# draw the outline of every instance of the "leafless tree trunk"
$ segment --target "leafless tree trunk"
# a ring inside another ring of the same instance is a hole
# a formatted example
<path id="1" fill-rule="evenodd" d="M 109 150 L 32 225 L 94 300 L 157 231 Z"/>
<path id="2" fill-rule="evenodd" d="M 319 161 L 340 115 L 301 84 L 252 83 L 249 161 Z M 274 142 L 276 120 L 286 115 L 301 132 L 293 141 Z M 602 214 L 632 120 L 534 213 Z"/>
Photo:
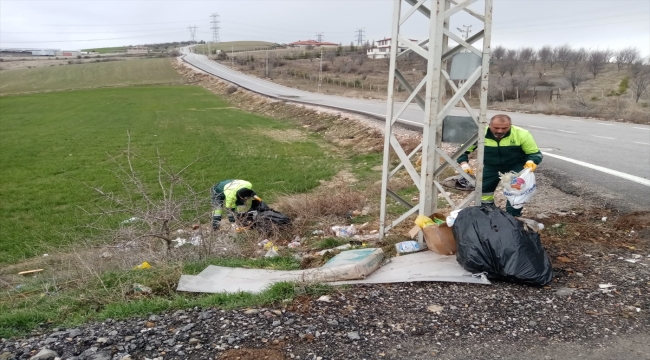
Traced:
<path id="1" fill-rule="evenodd" d="M 645 65 L 632 79 L 632 84 L 631 88 L 635 97 L 637 103 L 642 95 L 645 93 L 650 85 L 650 65 Z"/>
<path id="2" fill-rule="evenodd" d="M 586 60 L 589 52 L 584 48 L 580 48 L 580 49 L 574 51 L 573 53 L 572 60 L 574 64 L 575 65 L 579 65 Z"/>
<path id="3" fill-rule="evenodd" d="M 545 66 L 550 60 L 553 54 L 553 50 L 551 46 L 550 45 L 546 45 L 541 48 L 538 52 L 539 59 L 542 64 L 542 66 Z"/>
<path id="4" fill-rule="evenodd" d="M 519 59 L 519 55 L 517 51 L 518 50 L 508 50 L 504 59 L 504 61 L 507 67 L 507 70 L 511 77 L 512 77 L 515 72 L 519 66 L 520 61 Z"/>
<path id="5" fill-rule="evenodd" d="M 508 70 L 508 64 L 507 60 L 503 59 L 497 63 L 497 69 L 502 78 Z"/>
<path id="6" fill-rule="evenodd" d="M 637 61 L 639 57 L 639 50 L 635 47 L 627 47 L 615 52 L 615 61 L 619 72 L 623 65 L 627 65 L 628 69 L 629 69 L 631 65 Z"/>
<path id="7" fill-rule="evenodd" d="M 569 45 L 567 44 L 566 44 L 555 47 L 555 51 L 557 55 L 557 60 L 563 68 L 563 72 L 566 73 L 566 70 L 570 64 L 573 58 L 573 51 Z"/>
<path id="8" fill-rule="evenodd" d="M 539 58 L 539 56 L 537 52 L 533 50 L 530 60 L 532 68 L 534 69 L 536 63 Z"/>
<path id="9" fill-rule="evenodd" d="M 575 65 L 568 69 L 568 71 L 564 75 L 569 82 L 572 87 L 573 92 L 575 92 L 577 86 L 585 80 L 587 76 L 587 70 L 582 66 L 577 65 L 576 67 Z"/>
<path id="10" fill-rule="evenodd" d="M 591 51 L 588 57 L 587 61 L 589 70 L 595 79 L 597 74 L 601 72 L 605 67 L 609 60 L 611 56 L 611 52 L 608 48 L 604 50 L 595 50 Z"/>

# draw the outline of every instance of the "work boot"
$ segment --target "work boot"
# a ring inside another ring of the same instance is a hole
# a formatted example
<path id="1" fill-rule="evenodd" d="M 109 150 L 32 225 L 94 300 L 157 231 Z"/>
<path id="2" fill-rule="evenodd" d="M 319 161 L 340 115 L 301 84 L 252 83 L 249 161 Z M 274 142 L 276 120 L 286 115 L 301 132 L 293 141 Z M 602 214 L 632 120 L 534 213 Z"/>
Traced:
<path id="1" fill-rule="evenodd" d="M 214 215 L 212 219 L 212 229 L 215 231 L 219 230 L 220 226 L 221 220 L 222 219 L 220 215 Z"/>

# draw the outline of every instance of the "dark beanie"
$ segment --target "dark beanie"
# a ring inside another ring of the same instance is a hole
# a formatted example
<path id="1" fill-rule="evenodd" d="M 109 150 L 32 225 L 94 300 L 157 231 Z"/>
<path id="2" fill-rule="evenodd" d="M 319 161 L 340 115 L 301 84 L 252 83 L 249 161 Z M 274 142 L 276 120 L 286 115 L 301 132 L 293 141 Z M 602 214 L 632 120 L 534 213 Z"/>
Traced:
<path id="1" fill-rule="evenodd" d="M 255 194 L 255 192 L 253 190 L 245 188 L 238 190 L 237 195 L 241 198 L 250 198 L 254 196 Z"/>

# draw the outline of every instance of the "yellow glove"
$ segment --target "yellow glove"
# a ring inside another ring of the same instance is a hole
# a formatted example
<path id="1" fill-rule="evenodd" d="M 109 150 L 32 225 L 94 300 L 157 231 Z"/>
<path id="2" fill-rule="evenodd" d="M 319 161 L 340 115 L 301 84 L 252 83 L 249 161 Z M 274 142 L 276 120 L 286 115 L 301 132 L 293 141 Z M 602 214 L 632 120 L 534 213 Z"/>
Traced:
<path id="1" fill-rule="evenodd" d="M 474 173 L 472 169 L 467 162 L 461 164 L 461 169 L 465 172 L 471 175 L 474 175 Z"/>
<path id="2" fill-rule="evenodd" d="M 530 160 L 526 162 L 524 166 L 524 169 L 530 169 L 531 172 L 534 172 L 536 170 L 537 166 L 532 160 Z"/>

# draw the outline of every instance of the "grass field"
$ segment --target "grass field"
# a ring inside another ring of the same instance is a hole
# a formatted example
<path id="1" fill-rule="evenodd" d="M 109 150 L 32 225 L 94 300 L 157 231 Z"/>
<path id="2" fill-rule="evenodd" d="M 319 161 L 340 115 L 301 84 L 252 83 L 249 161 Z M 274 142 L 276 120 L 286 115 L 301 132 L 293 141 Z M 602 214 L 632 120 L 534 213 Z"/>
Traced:
<path id="1" fill-rule="evenodd" d="M 105 48 L 84 49 L 80 51 L 89 52 L 95 52 L 100 54 L 113 53 L 121 53 L 126 52 L 127 48 L 128 47 L 107 47 Z"/>
<path id="2" fill-rule="evenodd" d="M 2 72 L 2 80 L 0 84 L 0 95 L 14 94 L 28 92 L 69 90 L 74 89 L 114 86 L 147 85 L 160 84 L 183 84 L 183 79 L 170 64 L 170 60 L 165 58 L 156 59 L 143 59 L 97 63 L 90 63 L 31 69 L 7 70 Z"/>
<path id="3" fill-rule="evenodd" d="M 225 52 L 236 51 L 234 52 L 261 49 L 271 48 L 276 45 L 275 43 L 260 41 L 236 41 L 234 42 L 222 42 L 214 44 L 212 42 L 210 45 L 210 50 L 221 50 Z M 206 51 L 207 53 L 208 45 L 198 45 L 194 48 L 196 52 L 201 53 Z"/>
<path id="4" fill-rule="evenodd" d="M 338 171 L 338 159 L 327 154 L 309 135 L 291 138 L 281 136 L 290 126 L 282 122 L 243 112 L 232 107 L 203 88 L 191 86 L 163 86 L 100 89 L 2 97 L 0 103 L 3 125 L 0 131 L 0 168 L 4 169 L 0 182 L 0 229 L 0 263 L 8 263 L 41 253 L 49 246 L 70 244 L 85 233 L 75 226 L 86 224 L 89 220 L 77 207 L 87 206 L 97 197 L 83 184 L 100 185 L 108 190 L 121 190 L 113 172 L 117 168 L 109 159 L 122 153 L 127 144 L 127 130 L 131 135 L 131 146 L 143 157 L 153 159 L 157 148 L 172 166 L 182 167 L 200 155 L 200 160 L 186 172 L 186 180 L 207 191 L 210 185 L 221 179 L 242 178 L 251 181 L 258 192 L 269 202 L 276 194 L 302 192 L 318 186 L 321 179 L 328 179 Z M 154 183 L 157 169 L 151 168 L 141 174 Z M 299 130 L 291 129 L 291 135 Z"/>

